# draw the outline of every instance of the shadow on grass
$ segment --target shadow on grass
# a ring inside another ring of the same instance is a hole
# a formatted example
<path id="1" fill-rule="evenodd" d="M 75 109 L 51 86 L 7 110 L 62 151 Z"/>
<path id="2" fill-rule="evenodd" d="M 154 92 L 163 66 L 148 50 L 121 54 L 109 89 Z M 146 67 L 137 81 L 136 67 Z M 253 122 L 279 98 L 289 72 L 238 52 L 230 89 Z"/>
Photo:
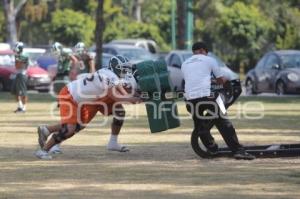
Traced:
<path id="1" fill-rule="evenodd" d="M 276 198 L 279 190 L 286 194 L 284 198 L 291 198 L 295 194 L 299 194 L 299 190 L 291 191 L 300 182 L 299 178 L 295 178 L 292 174 L 299 175 L 300 164 L 290 168 L 284 163 L 274 161 L 266 162 L 254 161 L 250 162 L 236 161 L 231 159 L 205 160 L 197 158 L 186 144 L 180 143 L 153 143 L 149 145 L 139 144 L 131 146 L 131 153 L 107 152 L 103 146 L 79 146 L 69 145 L 63 146 L 64 154 L 57 156 L 51 161 L 42 161 L 33 157 L 33 147 L 20 149 L 13 147 L 0 147 L 1 154 L 0 163 L 1 167 L 0 180 L 0 187 L 8 190 L 0 197 L 13 198 L 66 198 L 151 198 L 200 198 L 235 198 Z M 257 192 L 251 193 L 254 189 L 258 188 Z"/>
<path id="2" fill-rule="evenodd" d="M 29 96 L 29 103 L 37 102 L 39 103 L 43 103 L 54 102 L 57 100 L 48 93 L 29 93 L 28 98 Z M 12 101 L 12 103 L 15 99 L 15 97 L 9 92 L 0 92 L 0 102 L 5 102 Z"/>

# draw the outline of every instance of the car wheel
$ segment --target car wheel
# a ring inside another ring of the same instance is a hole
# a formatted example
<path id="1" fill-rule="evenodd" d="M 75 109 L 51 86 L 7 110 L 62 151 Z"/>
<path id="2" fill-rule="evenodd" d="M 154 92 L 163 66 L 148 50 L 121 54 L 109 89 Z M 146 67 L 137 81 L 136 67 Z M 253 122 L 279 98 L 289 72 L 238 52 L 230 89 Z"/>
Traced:
<path id="1" fill-rule="evenodd" d="M 249 95 L 257 94 L 257 93 L 254 88 L 254 84 L 252 80 L 251 79 L 247 79 L 246 84 L 246 94 Z"/>
<path id="2" fill-rule="evenodd" d="M 275 91 L 277 95 L 282 95 L 286 94 L 286 88 L 284 82 L 280 80 L 280 81 L 277 82 L 276 86 L 276 90 Z"/>

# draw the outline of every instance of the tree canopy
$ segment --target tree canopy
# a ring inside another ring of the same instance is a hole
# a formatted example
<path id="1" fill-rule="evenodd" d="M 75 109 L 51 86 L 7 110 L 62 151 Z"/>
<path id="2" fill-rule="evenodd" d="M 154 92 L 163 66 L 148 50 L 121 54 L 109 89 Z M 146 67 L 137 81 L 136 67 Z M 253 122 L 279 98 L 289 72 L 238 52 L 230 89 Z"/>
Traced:
<path id="1" fill-rule="evenodd" d="M 277 49 L 300 49 L 300 0 L 270 0 L 266 1 L 256 0 L 221 0 L 217 1 L 205 0 L 194 0 L 193 12 L 194 16 L 194 40 L 202 40 L 207 42 L 212 50 L 237 70 L 244 66 L 253 67 L 257 60 L 267 51 Z M 16 25 L 19 40 L 31 45 L 46 45 L 54 41 L 59 41 L 67 45 L 73 45 L 79 41 L 83 41 L 88 45 L 92 45 L 96 42 L 94 37 L 97 0 L 59 0 L 53 1 L 31 0 L 22 0 L 25 4 L 16 17 Z M 172 0 L 105 0 L 103 10 L 103 41 L 108 42 L 114 39 L 135 38 L 145 38 L 155 40 L 163 51 L 171 50 L 171 8 Z M 0 39 L 4 42 L 7 37 L 7 21 L 4 14 L 5 3 L 0 3 L 0 9 Z M 177 9 L 177 19 L 181 24 L 185 19 L 180 18 L 185 10 L 180 5 Z M 182 34 L 182 27 L 178 25 L 177 38 L 182 38 L 178 34 Z M 22 1 L 15 0 L 15 4 Z M 179 3 L 184 0 L 175 0 Z M 142 15 L 137 19 L 138 14 Z"/>

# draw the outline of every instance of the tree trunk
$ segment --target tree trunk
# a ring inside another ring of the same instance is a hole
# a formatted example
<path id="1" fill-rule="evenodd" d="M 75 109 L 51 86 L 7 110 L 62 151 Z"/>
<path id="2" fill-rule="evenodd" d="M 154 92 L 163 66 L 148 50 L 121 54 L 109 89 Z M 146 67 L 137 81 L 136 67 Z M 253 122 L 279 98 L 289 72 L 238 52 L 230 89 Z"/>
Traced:
<path id="1" fill-rule="evenodd" d="M 104 26 L 103 15 L 103 8 L 104 0 L 98 0 L 98 4 L 96 12 L 96 28 L 95 32 L 96 46 L 96 62 L 95 60 L 96 65 L 96 69 L 100 69 L 102 66 L 102 53 L 103 35 Z"/>
<path id="2" fill-rule="evenodd" d="M 178 15 L 177 22 L 177 45 L 178 49 L 185 49 L 185 16 L 186 12 L 185 5 L 185 0 L 177 0 L 177 17 Z"/>
<path id="3" fill-rule="evenodd" d="M 142 22 L 141 11 L 142 13 L 142 7 L 141 9 L 143 1 L 144 0 L 135 0 L 134 2 L 133 9 L 134 17 L 138 22 Z"/>
<path id="4" fill-rule="evenodd" d="M 5 17 L 6 21 L 7 37 L 7 42 L 11 44 L 13 44 L 17 42 L 18 38 L 16 24 L 16 20 L 17 16 L 27 1 L 28 0 L 21 0 L 15 8 L 14 5 L 14 0 L 3 0 Z"/>
<path id="5" fill-rule="evenodd" d="M 16 21 L 16 17 L 14 11 L 14 7 L 13 0 L 4 0 L 4 9 L 6 21 L 7 36 L 6 37 L 8 43 L 13 44 L 17 42 L 17 38 Z"/>

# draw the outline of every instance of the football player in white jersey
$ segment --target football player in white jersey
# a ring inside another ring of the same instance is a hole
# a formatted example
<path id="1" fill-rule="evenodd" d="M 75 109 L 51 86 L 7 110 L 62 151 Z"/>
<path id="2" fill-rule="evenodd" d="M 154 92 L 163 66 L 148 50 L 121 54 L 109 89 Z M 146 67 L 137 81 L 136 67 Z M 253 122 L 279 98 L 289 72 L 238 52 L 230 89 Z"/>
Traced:
<path id="1" fill-rule="evenodd" d="M 131 74 L 132 70 L 132 64 L 123 56 L 118 55 L 111 58 L 109 64 L 109 69 L 101 69 L 92 74 L 88 77 L 79 79 L 71 82 L 61 90 L 58 97 L 61 120 L 61 129 L 55 129 L 56 125 L 43 127 L 38 129 L 38 139 L 41 149 L 36 152 L 36 157 L 43 159 L 52 159 L 52 156 L 48 152 L 53 146 L 71 137 L 77 132 L 81 130 L 91 121 L 98 111 L 105 115 L 114 115 L 111 127 L 111 137 L 107 146 L 108 150 L 123 152 L 130 151 L 127 147 L 120 145 L 117 141 L 118 135 L 124 122 L 125 111 L 121 103 L 137 103 L 141 102 L 140 98 L 135 96 L 135 91 L 137 86 L 136 82 Z M 125 87 L 129 86 L 133 87 L 132 92 L 128 92 Z"/>

